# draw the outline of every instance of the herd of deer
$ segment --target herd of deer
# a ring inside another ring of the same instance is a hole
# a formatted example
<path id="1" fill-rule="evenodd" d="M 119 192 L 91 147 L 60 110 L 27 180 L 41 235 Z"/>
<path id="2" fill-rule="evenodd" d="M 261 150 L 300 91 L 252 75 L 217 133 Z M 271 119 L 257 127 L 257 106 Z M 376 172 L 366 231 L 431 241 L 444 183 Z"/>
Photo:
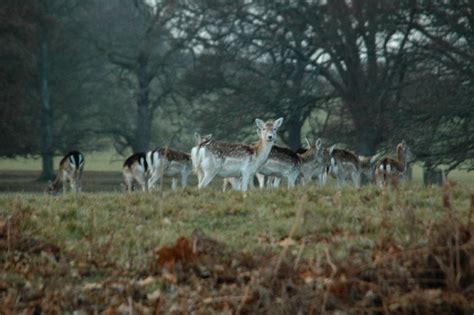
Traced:
<path id="1" fill-rule="evenodd" d="M 172 188 L 176 189 L 179 176 L 183 188 L 187 185 L 188 176 L 194 171 L 198 178 L 198 188 L 205 188 L 217 176 L 224 178 L 223 191 L 230 187 L 237 190 L 247 191 L 252 186 L 256 175 L 260 187 L 278 187 L 282 178 L 287 178 L 288 187 L 294 187 L 298 181 L 303 186 L 316 177 L 320 186 L 325 186 L 328 174 L 335 178 L 339 187 L 344 186 L 349 179 L 358 188 L 361 184 L 361 177 L 365 176 L 369 181 L 383 187 L 390 181 L 406 178 L 407 164 L 415 158 L 404 140 L 396 146 L 396 158 L 382 157 L 378 154 L 371 156 L 360 156 L 348 150 L 338 148 L 334 145 L 328 148 L 323 146 L 320 138 L 313 142 L 306 139 L 307 147 L 296 152 L 284 147 L 274 145 L 278 130 L 283 122 L 283 117 L 273 121 L 255 120 L 259 141 L 254 144 L 227 143 L 213 140 L 212 135 L 202 136 L 195 134 L 196 146 L 192 148 L 190 154 L 176 151 L 168 148 L 159 148 L 146 153 L 136 153 L 126 159 L 123 165 L 123 174 L 126 190 L 130 191 L 134 190 L 134 183 L 138 184 L 143 192 L 150 190 L 164 177 L 172 177 Z M 50 184 L 49 191 L 53 192 L 59 190 L 61 186 L 65 193 L 68 181 L 72 191 L 80 191 L 80 181 L 85 161 L 83 154 L 77 151 L 71 151 L 61 160 L 59 170 L 56 180 Z"/>

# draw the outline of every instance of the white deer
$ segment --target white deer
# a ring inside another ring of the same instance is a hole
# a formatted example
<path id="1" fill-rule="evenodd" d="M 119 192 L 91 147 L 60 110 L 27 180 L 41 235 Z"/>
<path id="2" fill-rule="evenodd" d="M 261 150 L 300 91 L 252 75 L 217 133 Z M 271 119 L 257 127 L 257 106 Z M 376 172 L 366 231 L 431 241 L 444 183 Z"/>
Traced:
<path id="1" fill-rule="evenodd" d="M 385 157 L 378 161 L 375 173 L 376 183 L 381 187 L 388 185 L 388 179 L 391 179 L 395 185 L 398 181 L 399 177 L 402 177 L 402 179 L 406 179 L 408 167 L 408 163 L 415 159 L 415 156 L 410 149 L 404 139 L 396 146 L 396 152 L 397 160 L 389 157 Z"/>
<path id="2" fill-rule="evenodd" d="M 54 182 L 49 182 L 48 188 L 48 192 L 51 193 L 57 192 L 60 188 L 62 186 L 63 193 L 66 193 L 67 189 L 67 182 L 69 182 L 70 186 L 72 192 L 81 192 L 81 184 L 80 182 L 82 175 L 85 161 L 84 156 L 81 152 L 77 151 L 70 151 L 62 158 L 59 164 L 59 170 Z"/>
<path id="3" fill-rule="evenodd" d="M 307 184 L 313 179 L 311 178 L 317 177 L 320 186 L 325 186 L 327 179 L 327 171 L 329 167 L 330 163 L 329 152 L 326 148 L 322 146 L 322 141 L 318 138 L 313 144 L 307 137 L 306 139 L 308 148 L 303 150 L 299 150 L 298 155 L 301 161 L 301 167 L 302 181 L 303 185 Z"/>
<path id="4" fill-rule="evenodd" d="M 166 148 L 156 148 L 156 150 L 150 151 L 146 154 L 146 160 L 149 167 L 148 189 L 152 189 L 157 181 L 162 180 L 162 177 L 172 177 L 172 189 L 176 191 L 177 185 L 177 177 L 180 177 L 182 188 L 186 187 L 188 177 L 192 170 L 192 164 L 190 155 L 186 153 Z"/>
<path id="5" fill-rule="evenodd" d="M 256 119 L 257 131 L 260 140 L 254 145 L 220 142 L 211 140 L 199 146 L 197 161 L 200 165 L 195 165 L 195 168 L 200 168 L 203 172 L 203 177 L 198 186 L 200 188 L 206 187 L 212 180 L 215 176 L 226 177 L 241 177 L 241 190 L 245 192 L 248 190 L 249 182 L 253 177 L 257 171 L 265 162 L 269 155 L 277 134 L 277 131 L 283 121 L 282 117 L 273 122 L 269 121 L 265 123 L 261 119 Z"/>
<path id="6" fill-rule="evenodd" d="M 129 192 L 133 191 L 135 181 L 141 186 L 142 191 L 148 191 L 148 164 L 146 160 L 146 154 L 141 152 L 132 155 L 126 159 L 123 165 L 123 173 L 125 185 L 126 190 Z"/>

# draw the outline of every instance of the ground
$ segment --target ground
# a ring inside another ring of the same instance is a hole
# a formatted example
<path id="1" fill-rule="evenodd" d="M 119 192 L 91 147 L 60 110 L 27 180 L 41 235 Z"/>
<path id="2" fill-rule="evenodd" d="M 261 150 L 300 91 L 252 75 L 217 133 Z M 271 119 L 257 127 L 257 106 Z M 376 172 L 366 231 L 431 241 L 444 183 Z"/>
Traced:
<path id="1" fill-rule="evenodd" d="M 316 186 L 249 192 L 246 196 L 238 192 L 221 193 L 219 185 L 200 191 L 193 187 L 172 193 L 167 182 L 163 189 L 148 193 L 120 193 L 120 172 L 104 173 L 89 171 L 84 176 L 85 193 L 49 196 L 41 192 L 43 185 L 35 182 L 33 173 L 2 171 L 0 184 L 3 191 L 16 191 L 0 195 L 0 314 L 36 313 L 117 314 L 211 314 L 215 313 L 328 314 L 392 313 L 401 314 L 472 314 L 474 310 L 474 197 L 472 187 L 464 181 L 450 182 L 444 187 L 423 187 L 416 183 L 388 189 L 372 187 L 337 189 L 331 186 L 323 189 Z"/>

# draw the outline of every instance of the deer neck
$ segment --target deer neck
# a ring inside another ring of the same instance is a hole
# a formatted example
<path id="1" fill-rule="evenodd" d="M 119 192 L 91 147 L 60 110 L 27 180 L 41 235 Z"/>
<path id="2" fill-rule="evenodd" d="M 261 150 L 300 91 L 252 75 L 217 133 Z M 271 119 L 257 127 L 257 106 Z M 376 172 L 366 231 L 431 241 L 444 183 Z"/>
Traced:
<path id="1" fill-rule="evenodd" d="M 255 146 L 255 153 L 257 165 L 260 166 L 267 160 L 270 153 L 273 145 L 273 141 L 269 142 L 265 140 L 260 139 Z"/>
<path id="2" fill-rule="evenodd" d="M 397 146 L 397 159 L 403 166 L 404 170 L 406 170 L 407 166 L 407 160 L 405 156 L 402 151 L 402 147 L 401 146 Z"/>

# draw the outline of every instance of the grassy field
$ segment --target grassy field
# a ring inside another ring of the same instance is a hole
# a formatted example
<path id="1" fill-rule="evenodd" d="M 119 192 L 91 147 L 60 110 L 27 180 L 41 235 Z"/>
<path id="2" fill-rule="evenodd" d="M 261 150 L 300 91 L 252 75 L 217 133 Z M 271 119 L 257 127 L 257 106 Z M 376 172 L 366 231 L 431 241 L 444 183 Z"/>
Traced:
<path id="1" fill-rule="evenodd" d="M 251 191 L 246 198 L 239 192 L 223 193 L 213 187 L 202 191 L 191 188 L 185 190 L 127 194 L 103 193 L 51 196 L 41 194 L 11 193 L 0 195 L 0 261 L 2 272 L 0 279 L 0 313 L 11 314 L 36 311 L 66 313 L 152 314 L 157 313 L 271 313 L 276 314 L 317 313 L 416 313 L 420 314 L 449 313 L 471 313 L 474 309 L 474 243 L 472 236 L 473 189 L 462 183 L 443 188 L 426 188 L 416 185 L 402 187 L 397 191 L 366 187 L 362 189 L 349 188 L 339 191 L 329 187 L 322 189 L 315 186 L 286 190 Z"/>

